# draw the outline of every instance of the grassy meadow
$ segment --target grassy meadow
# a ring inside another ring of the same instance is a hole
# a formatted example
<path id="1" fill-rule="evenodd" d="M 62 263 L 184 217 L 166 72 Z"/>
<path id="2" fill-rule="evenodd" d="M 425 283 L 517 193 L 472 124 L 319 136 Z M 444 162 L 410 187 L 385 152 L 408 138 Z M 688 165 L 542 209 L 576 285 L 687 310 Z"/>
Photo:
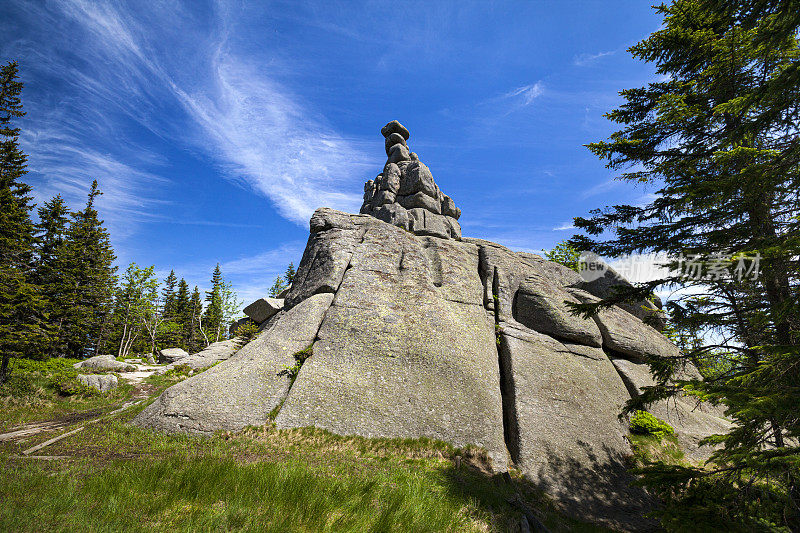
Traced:
<path id="1" fill-rule="evenodd" d="M 555 506 L 514 472 L 509 476 L 491 475 L 482 449 L 456 449 L 440 441 L 341 437 L 313 428 L 280 431 L 268 425 L 205 437 L 157 433 L 128 425 L 130 419 L 169 385 L 185 377 L 181 375 L 153 376 L 138 385 L 124 385 L 105 396 L 85 391 L 64 395 L 49 374 L 53 369 L 32 369 L 24 387 L 19 378 L 0 388 L 0 429 L 5 432 L 43 421 L 57 423 L 58 429 L 16 439 L 0 441 L 0 531 L 349 531 L 356 532 L 413 531 L 518 531 L 522 513 L 532 513 L 552 531 L 601 531 L 605 529 L 574 521 L 559 513 Z M 34 453 L 38 458 L 23 456 L 22 451 L 82 425 L 84 429 Z M 145 400 L 115 415 L 108 414 L 136 398 Z"/>

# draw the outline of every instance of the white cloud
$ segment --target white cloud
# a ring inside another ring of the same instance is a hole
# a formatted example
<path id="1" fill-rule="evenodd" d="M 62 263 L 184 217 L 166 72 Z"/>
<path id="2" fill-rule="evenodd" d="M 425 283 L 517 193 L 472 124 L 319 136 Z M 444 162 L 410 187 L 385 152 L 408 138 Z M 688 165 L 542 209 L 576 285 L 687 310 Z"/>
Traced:
<path id="1" fill-rule="evenodd" d="M 83 0 L 58 0 L 52 4 L 77 32 L 81 63 L 69 64 L 61 51 L 54 48 L 46 55 L 59 61 L 46 65 L 47 72 L 68 84 L 77 93 L 67 105 L 87 123 L 62 125 L 73 132 L 57 142 L 53 133 L 48 144 L 34 138 L 30 149 L 34 160 L 43 152 L 67 154 L 69 146 L 84 144 L 79 136 L 90 130 L 106 136 L 121 135 L 120 113 L 146 127 L 155 134 L 190 149 L 201 149 L 228 179 L 244 184 L 271 200 L 281 216 L 305 226 L 314 209 L 324 206 L 353 211 L 359 207 L 358 184 L 380 163 L 379 158 L 369 158 L 341 135 L 276 77 L 262 57 L 237 53 L 229 39 L 226 6 L 217 4 L 209 28 L 201 28 L 196 18 L 177 3 L 156 4 L 135 13 L 136 5 L 126 6 L 108 2 L 90 2 Z M 152 186 L 156 174 L 144 172 L 136 174 L 129 159 L 115 148 L 103 155 L 107 168 L 114 161 L 127 165 L 128 194 L 116 201 L 136 208 L 149 201 L 143 189 L 155 195 Z M 60 182 L 86 183 L 88 167 L 77 173 L 77 164 L 57 169 L 64 172 Z M 164 22 L 180 20 L 181 35 L 169 50 L 163 44 L 175 30 Z M 101 186 L 110 189 L 117 185 L 101 179 Z M 42 171 L 52 171 L 42 163 Z M 50 131 L 59 131 L 56 123 Z M 103 166 L 97 157 L 93 163 Z"/>
<path id="2" fill-rule="evenodd" d="M 214 60 L 212 87 L 208 90 L 189 93 L 175 86 L 175 92 L 194 121 L 203 133 L 199 142 L 206 151 L 214 155 L 228 175 L 245 181 L 258 191 L 272 199 L 282 216 L 299 223 L 306 224 L 315 208 L 324 206 L 353 211 L 360 206 L 360 196 L 342 191 L 359 190 L 353 181 L 362 179 L 369 169 L 378 166 L 379 162 L 370 160 L 319 120 L 315 120 L 286 90 L 237 57 L 221 52 Z"/>
<path id="3" fill-rule="evenodd" d="M 599 195 L 614 189 L 622 185 L 622 182 L 614 179 L 608 179 L 585 190 L 580 193 L 580 199 L 586 199 L 594 196 Z"/>
<path id="4" fill-rule="evenodd" d="M 154 199 L 149 193 L 153 187 L 168 182 L 162 176 L 143 170 L 136 165 L 136 161 L 142 159 L 134 155 L 124 162 L 114 155 L 91 148 L 85 148 L 79 139 L 69 134 L 59 133 L 55 124 L 45 124 L 45 129 L 29 130 L 24 133 L 21 140 L 24 148 L 30 155 L 28 170 L 40 176 L 40 181 L 34 189 L 35 201 L 40 205 L 57 194 L 61 194 L 73 209 L 80 209 L 86 201 L 91 181 L 96 178 L 103 194 L 97 201 L 98 208 L 115 238 L 125 238 L 133 231 L 131 222 L 154 220 L 153 208 L 157 204 L 167 204 L 167 200 Z M 149 155 L 142 151 L 145 158 Z"/>
<path id="5" fill-rule="evenodd" d="M 632 283 L 642 283 L 657 280 L 668 276 L 670 272 L 666 265 L 668 261 L 666 254 L 654 254 L 633 254 L 613 259 L 606 263 L 626 279 Z"/>
<path id="6" fill-rule="evenodd" d="M 544 90 L 544 86 L 541 81 L 537 81 L 536 83 L 520 87 L 508 92 L 501 97 L 506 98 L 512 98 L 518 101 L 521 106 L 527 106 L 534 102 L 535 99 L 543 94 Z"/>
<path id="7" fill-rule="evenodd" d="M 573 222 L 569 221 L 565 222 L 558 226 L 553 228 L 553 231 L 562 231 L 571 230 L 575 229 Z"/>
<path id="8" fill-rule="evenodd" d="M 593 54 L 588 53 L 584 53 L 577 55 L 573 58 L 573 64 L 577 66 L 585 66 L 590 64 L 594 62 L 603 57 L 613 55 L 616 51 L 606 51 L 604 52 L 600 52 Z"/>

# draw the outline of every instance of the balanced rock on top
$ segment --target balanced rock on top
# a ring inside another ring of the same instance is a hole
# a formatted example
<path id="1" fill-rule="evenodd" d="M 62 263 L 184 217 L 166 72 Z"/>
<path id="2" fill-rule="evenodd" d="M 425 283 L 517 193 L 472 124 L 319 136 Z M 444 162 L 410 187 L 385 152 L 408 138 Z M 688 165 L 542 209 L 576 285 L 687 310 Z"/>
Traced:
<path id="1" fill-rule="evenodd" d="M 380 130 L 385 139 L 385 148 L 388 159 L 383 171 L 374 179 L 366 182 L 364 190 L 364 202 L 360 210 L 361 214 L 368 214 L 383 221 L 420 235 L 461 240 L 461 228 L 458 222 L 461 212 L 450 197 L 442 193 L 436 184 L 429 168 L 419 160 L 417 154 L 410 152 L 407 143 L 411 133 L 395 119 L 386 125 Z"/>

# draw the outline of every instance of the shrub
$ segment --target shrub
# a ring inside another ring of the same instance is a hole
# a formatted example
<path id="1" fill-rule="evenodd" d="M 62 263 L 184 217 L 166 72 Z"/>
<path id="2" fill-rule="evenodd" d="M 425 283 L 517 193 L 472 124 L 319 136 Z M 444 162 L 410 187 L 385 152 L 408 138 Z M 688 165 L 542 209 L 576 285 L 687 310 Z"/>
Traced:
<path id="1" fill-rule="evenodd" d="M 674 434 L 674 428 L 664 421 L 645 411 L 640 410 L 634 413 L 630 420 L 630 431 L 637 434 L 652 435 L 660 438 Z"/>
<path id="2" fill-rule="evenodd" d="M 34 393 L 36 388 L 32 374 L 26 373 L 12 373 L 4 384 L 0 388 L 0 395 L 5 395 L 17 397 L 21 397 L 28 396 Z"/>
<path id="3" fill-rule="evenodd" d="M 19 359 L 12 359 L 10 364 L 11 374 L 8 380 L 0 389 L 0 396 L 12 396 L 18 398 L 39 395 L 43 393 L 54 393 L 64 396 L 80 395 L 85 396 L 94 396 L 98 391 L 78 381 L 78 371 L 71 367 L 78 359 L 68 359 L 54 358 L 45 360 Z"/>
<path id="4" fill-rule="evenodd" d="M 256 323 L 251 320 L 249 320 L 237 328 L 235 335 L 238 339 L 237 343 L 241 346 L 245 345 L 257 335 L 259 327 Z"/>
<path id="5" fill-rule="evenodd" d="M 163 375 L 169 377 L 182 377 L 187 376 L 194 370 L 189 365 L 185 364 L 177 364 Z"/>
<path id="6" fill-rule="evenodd" d="M 59 394 L 66 396 L 74 395 L 91 396 L 95 395 L 99 393 L 96 389 L 92 388 L 77 380 L 77 372 L 71 372 L 63 371 L 52 375 L 50 381 L 52 388 L 56 390 Z"/>
<path id="7" fill-rule="evenodd" d="M 95 390 L 84 385 L 76 380 L 78 373 L 72 366 L 78 359 L 53 358 L 45 360 L 18 359 L 11 359 L 9 367 L 10 373 L 8 382 L 0 387 L 0 395 L 20 398 L 37 395 L 44 391 L 56 393 L 62 395 L 93 395 Z"/>
<path id="8" fill-rule="evenodd" d="M 73 370 L 72 365 L 80 361 L 78 359 L 60 358 L 52 358 L 45 360 L 39 360 L 12 358 L 9 367 L 11 373 L 27 373 L 47 375 L 59 372 L 65 370 Z"/>
<path id="9" fill-rule="evenodd" d="M 284 366 L 284 369 L 278 375 L 288 375 L 293 383 L 297 376 L 303 364 L 313 353 L 313 343 L 303 350 L 296 352 L 293 356 L 296 362 L 293 366 Z"/>
<path id="10" fill-rule="evenodd" d="M 577 272 L 580 272 L 580 268 L 579 264 L 581 253 L 567 241 L 563 241 L 555 245 L 553 249 L 549 251 L 543 250 L 545 258 L 550 261 L 561 264 Z"/>

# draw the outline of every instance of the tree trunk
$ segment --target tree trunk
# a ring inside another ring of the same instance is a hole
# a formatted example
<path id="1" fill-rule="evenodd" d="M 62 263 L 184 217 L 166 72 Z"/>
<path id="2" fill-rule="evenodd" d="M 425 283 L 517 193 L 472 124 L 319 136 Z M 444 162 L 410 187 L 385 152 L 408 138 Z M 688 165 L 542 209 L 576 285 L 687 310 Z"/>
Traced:
<path id="1" fill-rule="evenodd" d="M 8 368 L 10 359 L 10 355 L 7 353 L 3 353 L 2 363 L 0 363 L 0 385 L 6 382 L 8 378 Z"/>
<path id="2" fill-rule="evenodd" d="M 777 343 L 784 346 L 792 345 L 791 323 L 787 317 L 785 308 L 791 298 L 791 288 L 786 261 L 779 257 L 766 262 L 761 273 L 762 284 L 768 300 L 775 331 Z M 772 241 L 764 244 L 771 246 L 778 240 L 778 236 L 767 199 L 762 196 L 754 204 L 748 212 L 757 242 L 766 239 Z M 779 421 L 772 419 L 770 423 L 775 442 L 775 446 L 780 448 L 785 445 Z"/>
<path id="3" fill-rule="evenodd" d="M 123 355 L 123 351 L 126 340 L 128 329 L 127 323 L 126 322 L 123 326 L 123 330 L 122 335 L 120 341 L 120 345 L 118 351 L 118 357 L 122 357 Z"/>

